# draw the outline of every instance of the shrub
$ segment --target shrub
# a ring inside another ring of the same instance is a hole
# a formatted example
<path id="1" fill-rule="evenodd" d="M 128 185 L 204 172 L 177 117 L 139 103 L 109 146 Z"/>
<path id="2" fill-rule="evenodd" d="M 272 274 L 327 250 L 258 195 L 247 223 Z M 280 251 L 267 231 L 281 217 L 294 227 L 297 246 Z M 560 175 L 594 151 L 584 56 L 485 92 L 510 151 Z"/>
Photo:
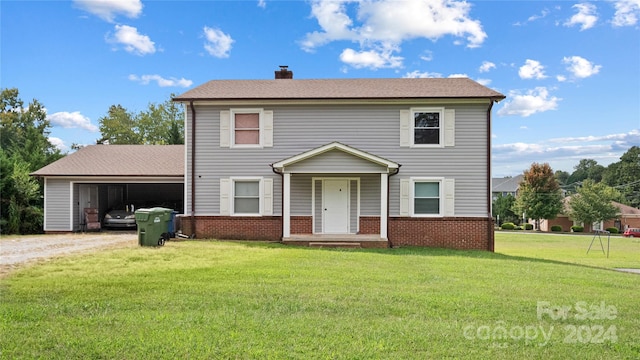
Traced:
<path id="1" fill-rule="evenodd" d="M 562 232 L 562 226 L 560 225 L 554 225 L 552 226 L 551 227 L 551 231 L 554 232 Z"/>
<path id="2" fill-rule="evenodd" d="M 515 225 L 514 224 L 510 222 L 507 222 L 502 224 L 501 229 L 506 230 L 511 230 L 515 229 Z"/>
<path id="3" fill-rule="evenodd" d="M 605 229 L 611 233 L 611 234 L 615 234 L 619 233 L 619 232 L 618 228 L 614 227 L 609 227 Z"/>
<path id="4" fill-rule="evenodd" d="M 573 225 L 575 226 L 571 226 L 571 231 L 574 232 L 582 232 L 584 231 L 584 227 L 583 226 Z"/>
<path id="5" fill-rule="evenodd" d="M 524 230 L 532 230 L 533 228 L 533 224 L 527 223 L 525 223 L 524 226 Z"/>

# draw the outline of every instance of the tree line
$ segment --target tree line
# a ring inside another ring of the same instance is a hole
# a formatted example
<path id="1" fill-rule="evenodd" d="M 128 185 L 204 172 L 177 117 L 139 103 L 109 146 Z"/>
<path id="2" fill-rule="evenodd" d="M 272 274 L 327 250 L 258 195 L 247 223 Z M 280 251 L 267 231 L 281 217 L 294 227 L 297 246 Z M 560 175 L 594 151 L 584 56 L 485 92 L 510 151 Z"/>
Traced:
<path id="1" fill-rule="evenodd" d="M 31 176 L 29 174 L 65 156 L 62 152 L 49 141 L 51 124 L 47 117 L 45 106 L 35 99 L 25 105 L 16 88 L 4 88 L 1 93 L 0 128 L 0 234 L 26 234 L 41 233 L 43 229 L 44 186 L 42 181 Z M 108 109 L 107 114 L 99 119 L 100 138 L 96 139 L 96 144 L 184 144 L 183 131 L 184 114 L 182 107 L 168 99 L 163 104 L 150 103 L 146 109 L 137 113 L 130 112 L 120 105 L 113 105 Z M 72 150 L 82 148 L 82 144 L 72 144 Z"/>
<path id="2" fill-rule="evenodd" d="M 577 221 L 587 224 L 614 219 L 618 216 L 619 209 L 610 203 L 614 201 L 634 207 L 640 208 L 640 147 L 633 146 L 621 156 L 620 161 L 611 164 L 607 167 L 600 165 L 594 159 L 582 159 L 574 168 L 573 174 L 563 171 L 554 172 L 548 164 L 533 163 L 530 168 L 524 171 L 517 198 L 510 195 L 504 196 L 500 195 L 493 201 L 493 216 L 503 221 L 518 223 L 523 213 L 525 218 L 534 220 L 553 219 L 562 213 Z M 564 204 L 565 196 L 569 196 L 566 208 Z"/>

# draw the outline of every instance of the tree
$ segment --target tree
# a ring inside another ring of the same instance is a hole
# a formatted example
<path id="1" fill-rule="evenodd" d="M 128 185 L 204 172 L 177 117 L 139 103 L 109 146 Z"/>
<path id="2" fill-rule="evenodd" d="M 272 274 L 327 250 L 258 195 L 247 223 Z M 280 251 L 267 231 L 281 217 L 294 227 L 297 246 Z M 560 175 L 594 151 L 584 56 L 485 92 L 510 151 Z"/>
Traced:
<path id="1" fill-rule="evenodd" d="M 577 165 L 573 167 L 575 171 L 571 174 L 567 180 L 567 185 L 573 185 L 572 190 L 576 190 L 575 189 L 579 183 L 587 179 L 595 180 L 594 181 L 599 183 L 602 179 L 603 174 L 605 170 L 604 166 L 598 164 L 596 160 L 590 159 L 581 159 Z"/>
<path id="2" fill-rule="evenodd" d="M 147 110 L 140 113 L 136 118 L 138 122 L 141 136 L 144 144 L 184 144 L 183 131 L 183 122 L 184 116 L 181 107 L 172 101 L 168 100 L 161 104 L 150 103 Z"/>
<path id="3" fill-rule="evenodd" d="M 526 217 L 533 219 L 538 223 L 540 219 L 554 219 L 561 211 L 563 206 L 561 190 L 550 166 L 546 163 L 543 164 L 533 163 L 529 170 L 525 170 L 523 179 L 520 185 L 518 198 L 516 200 L 515 207 L 519 213 L 525 213 Z"/>
<path id="4" fill-rule="evenodd" d="M 23 101 L 19 97 L 18 89 L 2 89 L 0 100 L 2 105 L 0 113 L 0 181 L 0 229 L 2 233 L 33 233 L 42 231 L 43 185 L 28 174 L 56 160 L 63 156 L 57 148 L 50 143 L 48 139 L 50 124 L 46 117 L 46 111 L 43 105 L 36 100 L 31 101 L 25 108 Z"/>
<path id="5" fill-rule="evenodd" d="M 614 201 L 620 201 L 623 197 L 617 190 L 602 183 L 597 183 L 590 179 L 586 179 L 577 190 L 577 194 L 573 195 L 569 200 L 569 216 L 573 219 L 588 224 L 613 219 L 618 216 L 619 209 L 611 203 Z"/>
<path id="6" fill-rule="evenodd" d="M 183 132 L 183 123 L 184 115 L 181 107 L 170 100 L 160 104 L 150 103 L 147 109 L 137 114 L 131 113 L 120 105 L 113 105 L 110 107 L 107 115 L 99 119 L 100 129 L 102 137 L 97 143 L 120 144 L 155 144 L 159 145 L 170 144 L 180 144 L 184 143 Z"/>
<path id="7" fill-rule="evenodd" d="M 603 175 L 603 182 L 610 186 L 616 187 L 623 194 L 623 202 L 631 206 L 638 208 L 640 207 L 640 146 L 633 146 L 621 156 L 620 161 L 609 165 Z"/>
<path id="8" fill-rule="evenodd" d="M 133 115 L 120 105 L 111 105 L 106 116 L 99 118 L 100 127 L 100 131 L 102 135 L 101 139 L 97 141 L 98 143 L 115 144 L 142 144 L 142 139 L 140 135 Z"/>
<path id="9" fill-rule="evenodd" d="M 515 202 L 515 198 L 510 194 L 504 196 L 501 194 L 499 194 L 493 203 L 492 210 L 492 214 L 496 219 L 500 219 L 498 225 L 503 222 L 512 222 L 517 223 L 520 217 L 513 211 L 513 207 Z"/>
<path id="10" fill-rule="evenodd" d="M 566 185 L 568 184 L 568 180 L 570 176 L 570 175 L 568 172 L 560 170 L 556 170 L 558 171 L 555 171 L 554 176 L 560 185 Z"/>

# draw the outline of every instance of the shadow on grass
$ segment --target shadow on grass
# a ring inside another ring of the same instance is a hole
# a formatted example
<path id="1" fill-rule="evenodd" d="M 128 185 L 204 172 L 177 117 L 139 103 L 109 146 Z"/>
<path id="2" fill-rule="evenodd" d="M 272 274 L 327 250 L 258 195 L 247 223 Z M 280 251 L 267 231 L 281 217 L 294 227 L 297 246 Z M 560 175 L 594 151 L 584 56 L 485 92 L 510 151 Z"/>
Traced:
<path id="1" fill-rule="evenodd" d="M 268 241 L 224 240 L 210 239 L 212 240 L 198 240 L 202 241 L 221 242 L 255 248 L 273 249 L 306 251 L 315 252 L 339 252 L 362 253 L 397 256 L 414 256 L 437 257 L 454 257 L 506 261 L 517 261 L 550 264 L 568 266 L 574 266 L 592 269 L 613 271 L 614 272 L 621 273 L 614 269 L 583 264 L 554 260 L 520 256 L 509 255 L 481 250 L 455 250 L 442 248 L 428 247 L 409 246 L 393 248 L 341 248 L 319 247 L 312 247 L 293 245 L 285 245 L 279 242 Z"/>

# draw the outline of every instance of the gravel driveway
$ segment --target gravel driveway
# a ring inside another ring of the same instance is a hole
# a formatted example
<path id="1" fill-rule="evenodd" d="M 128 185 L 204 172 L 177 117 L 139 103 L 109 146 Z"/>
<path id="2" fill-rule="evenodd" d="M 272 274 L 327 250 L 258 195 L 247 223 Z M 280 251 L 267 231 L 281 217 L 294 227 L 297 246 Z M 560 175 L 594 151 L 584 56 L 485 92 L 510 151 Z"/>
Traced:
<path id="1" fill-rule="evenodd" d="M 0 240 L 0 275 L 3 275 L 18 267 L 31 262 L 81 252 L 94 251 L 103 248 L 116 246 L 120 247 L 129 246 L 137 246 L 137 234 L 133 232 L 101 232 L 99 233 L 82 233 L 34 235 L 20 236 L 8 236 Z"/>

